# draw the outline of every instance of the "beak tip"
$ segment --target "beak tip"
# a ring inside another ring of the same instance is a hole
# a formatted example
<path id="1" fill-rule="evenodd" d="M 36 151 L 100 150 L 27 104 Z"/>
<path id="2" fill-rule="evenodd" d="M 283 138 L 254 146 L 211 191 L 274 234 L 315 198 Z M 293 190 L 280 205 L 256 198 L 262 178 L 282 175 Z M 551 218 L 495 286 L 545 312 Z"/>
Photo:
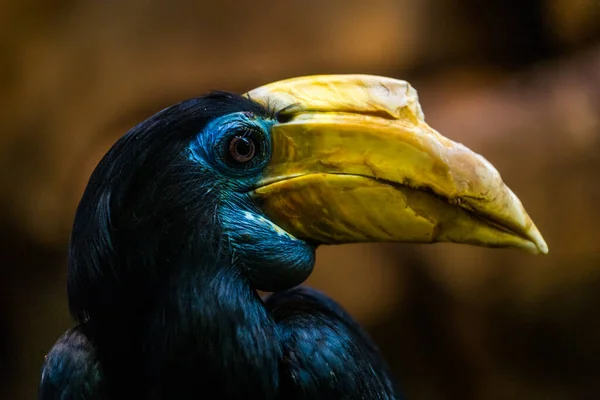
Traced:
<path id="1" fill-rule="evenodd" d="M 549 253 L 549 249 L 545 241 L 540 237 L 541 240 L 536 242 L 536 246 L 538 250 L 538 254 L 545 255 L 546 255 Z"/>
<path id="2" fill-rule="evenodd" d="M 530 246 L 528 246 L 528 250 L 535 255 L 547 255 L 549 251 L 548 245 L 547 244 L 538 229 L 533 225 L 528 234 Z"/>

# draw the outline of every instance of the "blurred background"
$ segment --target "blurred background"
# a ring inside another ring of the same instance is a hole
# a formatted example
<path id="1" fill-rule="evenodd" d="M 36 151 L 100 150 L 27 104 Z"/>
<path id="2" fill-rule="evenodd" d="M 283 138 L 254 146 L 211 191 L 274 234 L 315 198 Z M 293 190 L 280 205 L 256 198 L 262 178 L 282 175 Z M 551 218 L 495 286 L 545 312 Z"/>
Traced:
<path id="1" fill-rule="evenodd" d="M 417 0 L 191 1 L 0 0 L 0 399 L 35 399 L 42 359 L 59 335 L 72 325 L 66 302 L 66 249 L 74 211 L 92 169 L 112 143 L 134 125 L 169 104 L 216 89 L 241 92 L 278 79 L 316 73 L 370 73 L 409 80 L 417 88 L 429 124 L 456 141 L 462 142 L 491 161 L 523 202 L 550 246 L 549 256 L 534 256 L 516 251 L 484 249 L 458 245 L 353 245 L 318 249 L 318 265 L 309 283 L 333 296 L 369 329 L 391 364 L 409 399 L 530 399 L 600 399 L 600 52 L 600 0 Z"/>

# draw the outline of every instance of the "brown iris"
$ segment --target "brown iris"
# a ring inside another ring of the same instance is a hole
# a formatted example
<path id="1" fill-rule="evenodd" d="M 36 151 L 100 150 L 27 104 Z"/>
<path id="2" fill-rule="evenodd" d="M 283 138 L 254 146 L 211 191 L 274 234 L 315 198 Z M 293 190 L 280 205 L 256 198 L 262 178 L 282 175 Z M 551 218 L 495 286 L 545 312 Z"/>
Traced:
<path id="1" fill-rule="evenodd" d="M 254 158 L 256 151 L 256 146 L 254 141 L 251 136 L 241 135 L 235 135 L 231 140 L 229 144 L 229 152 L 232 159 L 240 163 L 244 163 L 248 162 Z"/>

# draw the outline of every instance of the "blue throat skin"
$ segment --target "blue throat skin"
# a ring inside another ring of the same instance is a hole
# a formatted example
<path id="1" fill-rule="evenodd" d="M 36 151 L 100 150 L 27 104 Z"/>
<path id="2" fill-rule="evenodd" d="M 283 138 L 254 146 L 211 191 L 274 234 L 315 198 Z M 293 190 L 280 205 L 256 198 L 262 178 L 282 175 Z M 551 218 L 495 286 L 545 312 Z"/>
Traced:
<path id="1" fill-rule="evenodd" d="M 270 157 L 270 130 L 279 117 L 278 113 L 239 95 L 216 92 L 167 108 L 131 130 L 113 146 L 94 171 L 77 210 L 70 243 L 68 290 L 70 310 L 78 325 L 60 338 L 45 359 L 39 393 L 39 399 L 189 399 L 201 397 L 235 399 L 399 399 L 395 391 L 386 365 L 368 335 L 339 305 L 315 290 L 298 286 L 310 275 L 314 264 L 316 244 L 301 240 L 279 228 L 255 204 L 250 195 Z M 229 157 L 234 137 L 242 156 L 249 155 L 248 137 L 255 143 L 251 161 L 243 162 Z M 264 301 L 255 290 L 275 292 Z"/>

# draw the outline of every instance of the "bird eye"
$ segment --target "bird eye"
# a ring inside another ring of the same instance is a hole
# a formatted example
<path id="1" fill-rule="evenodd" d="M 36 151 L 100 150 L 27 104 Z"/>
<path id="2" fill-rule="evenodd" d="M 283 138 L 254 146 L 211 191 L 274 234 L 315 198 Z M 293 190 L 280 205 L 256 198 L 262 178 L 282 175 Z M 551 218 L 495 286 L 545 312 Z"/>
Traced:
<path id="1" fill-rule="evenodd" d="M 252 160 L 256 154 L 257 146 L 256 142 L 251 132 L 246 132 L 244 133 L 235 135 L 230 139 L 228 147 L 229 156 L 232 161 L 239 163 L 246 163 Z"/>

